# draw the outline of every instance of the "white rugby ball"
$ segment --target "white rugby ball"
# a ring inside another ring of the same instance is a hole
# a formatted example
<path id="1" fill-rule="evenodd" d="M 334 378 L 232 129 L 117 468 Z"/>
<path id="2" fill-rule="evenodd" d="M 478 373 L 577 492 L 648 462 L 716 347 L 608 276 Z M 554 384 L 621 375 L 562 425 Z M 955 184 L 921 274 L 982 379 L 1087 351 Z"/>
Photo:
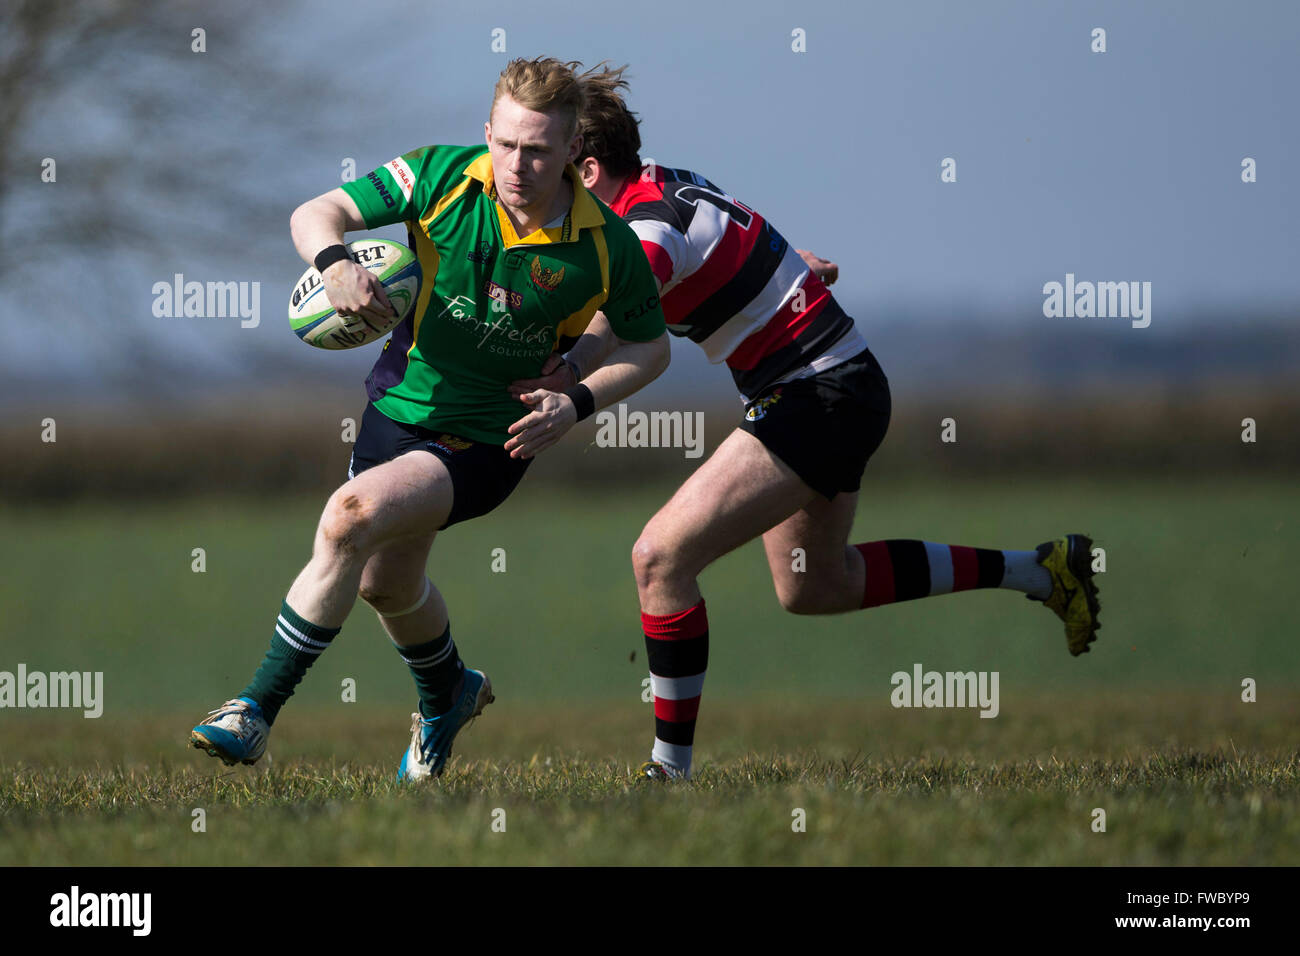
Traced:
<path id="1" fill-rule="evenodd" d="M 315 347 L 334 350 L 354 348 L 384 337 L 413 312 L 420 290 L 422 271 L 414 252 L 404 244 L 384 239 L 363 239 L 346 244 L 352 259 L 377 276 L 397 314 L 381 321 L 353 318 L 345 319 L 338 316 L 326 295 L 320 273 L 313 267 L 305 271 L 292 290 L 288 311 L 291 328 L 301 340 Z"/>

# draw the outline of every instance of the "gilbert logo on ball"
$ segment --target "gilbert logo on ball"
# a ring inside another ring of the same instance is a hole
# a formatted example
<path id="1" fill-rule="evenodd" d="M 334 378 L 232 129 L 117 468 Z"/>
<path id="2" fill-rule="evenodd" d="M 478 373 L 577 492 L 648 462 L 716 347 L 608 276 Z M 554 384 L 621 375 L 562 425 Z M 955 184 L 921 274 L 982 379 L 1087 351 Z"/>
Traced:
<path id="1" fill-rule="evenodd" d="M 295 285 L 289 302 L 288 313 L 291 328 L 301 340 L 314 347 L 333 350 L 354 348 L 377 340 L 385 336 L 412 313 L 420 291 L 422 271 L 413 250 L 400 243 L 381 239 L 363 239 L 348 244 L 347 248 L 353 260 L 377 276 L 396 311 L 394 316 L 377 321 L 357 317 L 345 319 L 338 316 L 325 293 L 320 273 L 313 267 L 304 272 Z"/>

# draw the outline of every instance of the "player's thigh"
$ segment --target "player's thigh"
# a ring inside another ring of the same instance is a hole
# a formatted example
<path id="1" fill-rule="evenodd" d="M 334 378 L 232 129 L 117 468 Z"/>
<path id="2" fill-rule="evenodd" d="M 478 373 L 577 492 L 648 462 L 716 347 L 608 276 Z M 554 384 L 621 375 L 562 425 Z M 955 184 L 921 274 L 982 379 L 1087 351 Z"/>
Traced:
<path id="1" fill-rule="evenodd" d="M 359 593 L 368 603 L 386 605 L 394 600 L 415 599 L 423 590 L 429 553 L 437 532 L 400 537 L 382 544 L 368 559 L 363 570 Z"/>
<path id="2" fill-rule="evenodd" d="M 385 543 L 415 535 L 432 534 L 443 526 L 452 508 L 453 494 L 451 477 L 445 464 L 429 451 L 414 450 L 369 468 L 349 480 L 332 495 L 321 521 L 321 536 L 340 550 L 364 550 L 371 553 Z"/>
<path id="3" fill-rule="evenodd" d="M 805 505 L 816 494 L 786 465 L 753 436 L 737 428 L 684 484 L 646 526 L 633 555 L 639 565 L 668 562 L 696 573 L 712 561 L 760 535 Z"/>
<path id="4" fill-rule="evenodd" d="M 818 494 L 810 503 L 764 534 L 762 539 L 778 595 L 799 590 L 808 583 L 835 580 L 846 572 L 845 550 L 855 517 L 858 492 L 842 492 L 830 500 Z"/>

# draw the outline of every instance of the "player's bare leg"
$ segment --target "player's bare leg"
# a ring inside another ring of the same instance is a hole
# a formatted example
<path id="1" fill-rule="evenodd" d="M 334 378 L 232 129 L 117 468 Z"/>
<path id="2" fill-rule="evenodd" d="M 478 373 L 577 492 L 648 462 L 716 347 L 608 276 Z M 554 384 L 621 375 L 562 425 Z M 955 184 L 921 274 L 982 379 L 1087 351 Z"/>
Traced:
<path id="1" fill-rule="evenodd" d="M 376 611 L 381 624 L 395 645 L 402 646 L 417 644 L 428 640 L 430 635 L 439 634 L 448 626 L 448 611 L 442 595 L 426 576 L 428 557 L 437 533 L 404 537 L 383 545 L 367 561 L 360 581 L 359 596 Z"/>
<path id="2" fill-rule="evenodd" d="M 1086 652 L 1099 626 L 1097 592 L 1089 565 L 1091 541 L 1083 535 L 1069 535 L 1031 550 L 1005 550 L 965 547 L 917 540 L 897 539 L 849 545 L 858 493 L 841 493 L 830 501 L 820 496 L 763 537 L 777 595 L 784 609 L 797 614 L 830 614 L 977 588 L 1013 589 L 1045 603 L 1065 621 L 1068 647 L 1074 655 Z"/>
<path id="3" fill-rule="evenodd" d="M 858 492 L 844 492 L 829 500 L 817 494 L 808 504 L 764 535 L 763 540 L 778 599 L 784 609 L 796 614 L 829 614 L 861 608 L 864 580 L 864 562 L 860 551 L 848 544 L 857 506 Z"/>
<path id="4" fill-rule="evenodd" d="M 695 579 L 708 564 L 785 520 L 816 494 L 786 465 L 749 433 L 736 429 L 648 523 L 632 551 L 655 701 L 656 735 L 651 762 L 641 768 L 648 775 L 688 776 L 694 729 L 707 663 L 708 631 L 704 603 Z"/>
<path id="5" fill-rule="evenodd" d="M 445 522 L 452 508 L 452 482 L 446 466 L 432 454 L 418 449 L 366 470 L 340 487 L 329 499 L 317 529 L 312 558 L 291 586 L 287 601 L 299 615 L 322 627 L 340 627 L 355 603 L 364 568 L 371 557 L 386 543 L 422 533 L 432 535 Z"/>
<path id="6" fill-rule="evenodd" d="M 328 500 L 316 532 L 312 558 L 295 581 L 280 611 L 271 647 L 249 686 L 237 697 L 227 702 L 191 731 L 191 744 L 230 763 L 254 763 L 264 754 L 270 726 L 308 668 L 330 644 L 355 603 L 363 571 L 370 557 L 387 543 L 422 533 L 431 536 L 446 520 L 452 505 L 451 479 L 444 465 L 433 455 L 419 450 L 367 470 L 341 486 Z"/>
<path id="7" fill-rule="evenodd" d="M 428 555 L 437 533 L 408 536 L 386 543 L 369 558 L 363 571 L 359 591 L 361 598 L 375 610 L 384 629 L 412 673 L 420 698 L 420 711 L 423 718 L 434 718 L 448 711 L 459 697 L 464 685 L 464 670 L 450 632 L 448 612 L 442 595 L 426 575 Z"/>
<path id="8" fill-rule="evenodd" d="M 695 580 L 699 573 L 715 560 L 780 523 L 816 494 L 789 468 L 750 434 L 736 429 L 646 525 L 633 550 L 633 563 L 643 612 L 654 615 L 669 614 L 695 604 L 702 598 Z"/>

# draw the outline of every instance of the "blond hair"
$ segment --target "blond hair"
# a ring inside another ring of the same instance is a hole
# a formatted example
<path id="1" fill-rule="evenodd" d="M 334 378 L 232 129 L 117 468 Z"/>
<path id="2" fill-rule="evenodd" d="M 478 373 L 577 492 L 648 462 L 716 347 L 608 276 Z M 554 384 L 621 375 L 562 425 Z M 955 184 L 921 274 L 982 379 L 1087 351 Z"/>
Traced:
<path id="1" fill-rule="evenodd" d="M 582 66 L 579 61 L 562 62 L 552 57 L 538 57 L 531 60 L 517 59 L 511 61 L 501 73 L 495 87 L 492 108 L 504 94 L 527 109 L 539 112 L 558 112 L 571 120 L 571 128 L 575 133 L 585 102 L 583 89 L 574 70 Z"/>

